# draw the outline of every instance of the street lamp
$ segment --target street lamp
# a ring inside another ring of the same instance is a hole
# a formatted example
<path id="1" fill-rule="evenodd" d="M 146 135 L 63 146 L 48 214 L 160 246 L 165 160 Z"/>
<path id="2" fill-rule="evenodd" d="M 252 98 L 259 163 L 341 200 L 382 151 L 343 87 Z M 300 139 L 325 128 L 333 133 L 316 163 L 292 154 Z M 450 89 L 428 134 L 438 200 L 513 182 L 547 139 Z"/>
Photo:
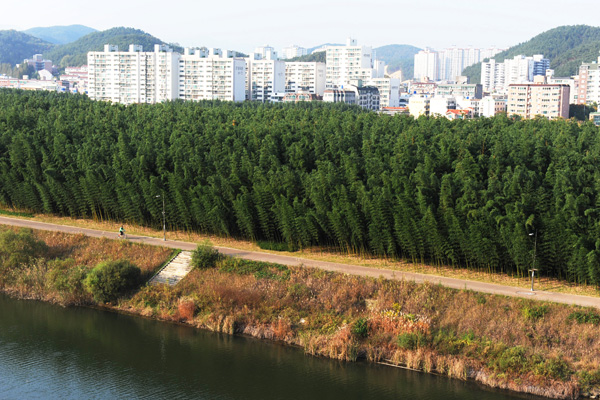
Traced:
<path id="1" fill-rule="evenodd" d="M 166 220 L 165 205 L 165 201 L 164 194 L 162 195 L 157 195 L 154 197 L 158 198 L 162 198 L 163 208 L 162 212 L 163 218 L 163 240 L 166 241 Z"/>
<path id="2" fill-rule="evenodd" d="M 531 290 L 533 293 L 534 289 L 534 275 L 537 270 L 535 267 L 536 250 L 537 238 L 537 231 L 536 229 L 535 233 L 529 233 L 529 236 L 534 236 L 534 251 L 533 256 L 532 267 L 529 271 L 531 272 Z"/>

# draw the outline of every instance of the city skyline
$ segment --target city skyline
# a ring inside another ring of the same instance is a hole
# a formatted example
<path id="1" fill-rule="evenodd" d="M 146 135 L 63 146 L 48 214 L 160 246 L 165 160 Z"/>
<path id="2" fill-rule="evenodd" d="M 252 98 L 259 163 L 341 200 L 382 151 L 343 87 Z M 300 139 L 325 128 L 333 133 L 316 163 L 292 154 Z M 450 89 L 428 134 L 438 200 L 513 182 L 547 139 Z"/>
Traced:
<path id="1" fill-rule="evenodd" d="M 86 5 L 86 12 L 81 12 L 81 3 L 70 0 L 64 1 L 51 18 L 39 0 L 32 0 L 26 10 L 15 3 L 3 4 L 3 14 L 11 17 L 0 23 L 0 29 L 26 30 L 35 27 L 80 24 L 99 30 L 104 30 L 119 26 L 131 27 L 143 30 L 166 42 L 178 43 L 184 46 L 206 46 L 250 52 L 256 47 L 269 44 L 278 50 L 294 44 L 308 48 L 327 43 L 344 43 L 347 37 L 356 38 L 359 44 L 377 47 L 390 44 L 402 44 L 439 49 L 455 46 L 462 47 L 492 47 L 507 48 L 526 41 L 543 32 L 564 25 L 598 25 L 595 11 L 600 11 L 600 4 L 587 0 L 574 0 L 567 5 L 572 12 L 566 12 L 563 4 L 552 1 L 540 1 L 520 2 L 516 0 L 508 0 L 501 3 L 469 0 L 456 3 L 432 0 L 425 4 L 411 0 L 395 4 L 387 4 L 381 1 L 366 3 L 353 0 L 320 2 L 309 0 L 300 7 L 269 0 L 261 0 L 250 3 L 235 1 L 206 4 L 185 0 L 170 8 L 156 0 L 143 1 L 124 1 L 107 0 L 97 5 Z"/>

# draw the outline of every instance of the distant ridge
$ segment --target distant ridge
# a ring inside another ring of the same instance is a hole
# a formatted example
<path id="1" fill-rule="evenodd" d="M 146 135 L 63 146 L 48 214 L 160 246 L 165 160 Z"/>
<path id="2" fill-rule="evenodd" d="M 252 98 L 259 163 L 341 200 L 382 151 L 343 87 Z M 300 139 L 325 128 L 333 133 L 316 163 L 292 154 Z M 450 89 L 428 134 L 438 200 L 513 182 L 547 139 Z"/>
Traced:
<path id="1" fill-rule="evenodd" d="M 13 66 L 18 63 L 22 63 L 24 59 L 33 57 L 32 55 L 40 53 L 45 53 L 56 46 L 55 45 L 25 33 L 14 30 L 5 30 L 0 32 L 0 64 L 9 64 Z"/>
<path id="2" fill-rule="evenodd" d="M 59 46 L 48 52 L 44 57 L 52 60 L 54 64 L 62 67 L 71 66 L 80 66 L 87 63 L 87 53 L 90 51 L 102 51 L 105 44 L 110 44 L 119 46 L 120 50 L 127 51 L 129 44 L 135 44 L 142 45 L 145 51 L 153 51 L 154 44 L 168 44 L 161 40 L 141 30 L 132 28 L 118 27 L 103 31 L 99 31 L 88 34 L 71 43 Z M 183 52 L 183 49 L 179 46 L 172 46 L 175 51 Z"/>
<path id="3" fill-rule="evenodd" d="M 25 33 L 51 43 L 60 45 L 73 42 L 86 35 L 98 30 L 82 25 L 70 25 L 68 26 L 36 27 L 23 31 Z"/>
<path id="4" fill-rule="evenodd" d="M 561 26 L 542 33 L 525 42 L 512 47 L 494 57 L 495 60 L 500 62 L 518 55 L 531 56 L 535 54 L 542 54 L 551 61 L 550 67 L 555 70 L 555 76 L 566 77 L 576 74 L 582 62 L 588 62 L 597 61 L 600 50 L 600 27 L 593 27 L 585 25 L 576 25 L 574 26 Z M 463 74 L 470 78 L 471 83 L 481 83 L 481 62 L 463 70 Z"/>

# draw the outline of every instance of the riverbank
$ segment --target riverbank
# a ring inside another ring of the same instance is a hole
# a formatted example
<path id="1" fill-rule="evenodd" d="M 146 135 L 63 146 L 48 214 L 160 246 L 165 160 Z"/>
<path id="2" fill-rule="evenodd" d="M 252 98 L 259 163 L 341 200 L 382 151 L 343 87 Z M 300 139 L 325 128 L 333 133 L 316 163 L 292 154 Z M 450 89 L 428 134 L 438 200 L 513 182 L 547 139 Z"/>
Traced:
<path id="1" fill-rule="evenodd" d="M 193 270 L 178 286 L 147 286 L 104 307 L 158 319 L 183 323 L 204 329 L 232 334 L 238 333 L 300 346 L 309 354 L 349 361 L 362 359 L 447 375 L 459 379 L 472 379 L 490 386 L 555 398 L 575 398 L 600 384 L 600 333 L 597 328 L 599 318 L 596 310 L 450 289 L 436 285 L 358 277 L 310 269 L 224 258 L 211 267 Z M 44 239 L 48 247 L 47 259 L 42 257 L 8 274 L 2 274 L 2 291 L 21 297 L 35 298 L 64 304 L 94 304 L 94 300 L 76 282 L 103 257 L 128 258 L 149 275 L 171 255 L 169 250 L 105 239 L 95 239 L 62 234 L 35 232 L 36 239 Z"/>

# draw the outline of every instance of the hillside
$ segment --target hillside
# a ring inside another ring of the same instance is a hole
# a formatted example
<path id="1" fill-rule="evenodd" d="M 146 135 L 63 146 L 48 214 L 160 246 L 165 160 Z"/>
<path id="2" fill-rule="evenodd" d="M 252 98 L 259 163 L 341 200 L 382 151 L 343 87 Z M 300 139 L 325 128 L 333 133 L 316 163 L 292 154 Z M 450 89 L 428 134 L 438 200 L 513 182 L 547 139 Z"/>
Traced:
<path id="1" fill-rule="evenodd" d="M 384 60 L 389 67 L 390 71 L 402 70 L 403 75 L 403 79 L 412 79 L 414 72 L 414 55 L 418 53 L 421 49 L 410 45 L 405 45 L 393 44 L 375 48 L 377 59 Z"/>
<path id="2" fill-rule="evenodd" d="M 288 62 L 320 62 L 325 63 L 326 61 L 326 53 L 325 51 L 321 51 L 319 52 L 313 53 L 302 56 L 292 58 L 284 61 Z"/>
<path id="3" fill-rule="evenodd" d="M 4 63 L 14 65 L 18 63 L 22 63 L 24 59 L 31 58 L 34 54 L 45 53 L 50 49 L 54 48 L 55 45 L 25 33 L 14 30 L 5 30 L 0 32 L 0 64 Z"/>
<path id="4" fill-rule="evenodd" d="M 531 56 L 535 54 L 542 54 L 551 61 L 551 68 L 555 70 L 555 76 L 570 76 L 576 74 L 582 62 L 597 61 L 600 49 L 600 27 L 593 27 L 584 25 L 558 27 L 540 34 L 525 42 L 512 47 L 494 57 L 497 62 L 519 55 Z M 481 64 L 479 63 L 464 70 L 463 74 L 469 77 L 472 83 L 481 83 Z"/>
<path id="5" fill-rule="evenodd" d="M 103 31 L 95 32 L 82 37 L 74 42 L 54 48 L 55 49 L 45 54 L 45 58 L 53 60 L 54 64 L 62 67 L 71 66 L 79 66 L 87 63 L 87 52 L 92 51 L 102 51 L 105 44 L 118 45 L 120 49 L 126 50 L 130 44 L 138 44 L 143 46 L 145 51 L 152 51 L 155 44 L 168 44 L 161 40 L 141 30 L 130 28 L 119 27 Z M 179 47 L 174 47 L 174 51 L 184 51 Z"/>
<path id="6" fill-rule="evenodd" d="M 81 25 L 71 25 L 69 26 L 36 27 L 23 31 L 23 32 L 48 42 L 61 45 L 73 42 L 86 35 L 98 31 L 95 29 Z"/>

